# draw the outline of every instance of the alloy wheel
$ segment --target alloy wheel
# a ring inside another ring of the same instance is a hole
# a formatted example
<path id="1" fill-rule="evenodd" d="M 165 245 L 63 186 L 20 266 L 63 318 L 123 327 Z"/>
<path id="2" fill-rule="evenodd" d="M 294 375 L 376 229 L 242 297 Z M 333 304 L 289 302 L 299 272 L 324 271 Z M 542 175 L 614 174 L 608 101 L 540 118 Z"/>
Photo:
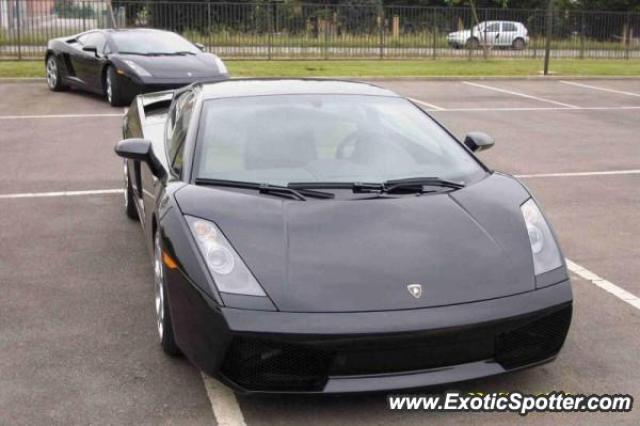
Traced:
<path id="1" fill-rule="evenodd" d="M 55 88 L 58 78 L 58 74 L 57 65 L 54 57 L 50 56 L 47 62 L 46 69 L 46 75 L 47 81 L 49 88 Z"/>
<path id="2" fill-rule="evenodd" d="M 109 103 L 112 103 L 112 84 L 110 75 L 107 72 L 106 81 L 106 93 L 107 99 Z"/>

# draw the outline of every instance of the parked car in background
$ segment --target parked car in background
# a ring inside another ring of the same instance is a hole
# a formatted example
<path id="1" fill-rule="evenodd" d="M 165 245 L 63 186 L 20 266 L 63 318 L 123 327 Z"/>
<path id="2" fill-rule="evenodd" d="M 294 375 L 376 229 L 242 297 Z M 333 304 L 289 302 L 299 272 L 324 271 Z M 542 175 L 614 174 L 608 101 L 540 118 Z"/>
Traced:
<path id="1" fill-rule="evenodd" d="M 121 106 L 129 104 L 135 96 L 141 93 L 178 88 L 202 80 L 212 81 L 229 79 L 228 71 L 222 60 L 214 54 L 203 52 L 203 46 L 194 44 L 174 32 L 151 29 L 105 29 L 90 31 L 71 36 L 52 39 L 48 43 L 45 59 L 47 84 L 52 91 L 60 91 L 72 86 L 106 96 L 112 106 Z"/>
<path id="2" fill-rule="evenodd" d="M 529 41 L 528 30 L 522 23 L 511 21 L 485 21 L 475 26 L 470 30 L 464 30 L 453 32 L 448 35 L 448 42 L 450 46 L 457 48 L 465 47 L 472 48 L 477 48 L 485 44 L 494 47 L 510 47 L 517 50 L 524 49 Z"/>

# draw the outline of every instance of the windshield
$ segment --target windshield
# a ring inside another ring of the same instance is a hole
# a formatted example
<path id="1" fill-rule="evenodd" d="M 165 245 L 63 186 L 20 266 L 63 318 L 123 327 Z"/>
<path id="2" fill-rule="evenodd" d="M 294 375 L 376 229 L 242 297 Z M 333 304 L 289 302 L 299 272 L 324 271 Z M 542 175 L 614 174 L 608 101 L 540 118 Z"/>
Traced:
<path id="1" fill-rule="evenodd" d="M 121 32 L 113 32 L 111 36 L 116 48 L 119 53 L 143 54 L 173 54 L 186 52 L 195 54 L 199 52 L 198 48 L 182 37 L 174 33 L 161 31 L 125 31 Z"/>
<path id="2" fill-rule="evenodd" d="M 485 173 L 477 161 L 434 121 L 405 99 L 377 96 L 332 95 L 277 95 L 205 100 L 199 126 L 195 176 L 199 178 L 220 179 L 286 185 L 291 182 L 382 182 L 392 179 L 431 176 L 463 183 L 482 177 Z"/>

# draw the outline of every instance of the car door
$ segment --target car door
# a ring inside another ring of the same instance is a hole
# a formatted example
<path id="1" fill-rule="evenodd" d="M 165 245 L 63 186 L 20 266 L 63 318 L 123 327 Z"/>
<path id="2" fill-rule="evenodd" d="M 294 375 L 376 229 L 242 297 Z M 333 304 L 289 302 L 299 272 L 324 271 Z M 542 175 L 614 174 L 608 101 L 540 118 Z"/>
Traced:
<path id="1" fill-rule="evenodd" d="M 76 73 L 76 77 L 89 89 L 101 93 L 102 91 L 101 72 L 103 64 L 106 60 L 104 53 L 106 42 L 105 36 L 100 31 L 94 31 L 82 35 L 77 38 L 78 43 L 74 47 L 75 51 L 71 58 L 73 67 Z M 82 50 L 86 47 L 96 47 L 96 53 Z"/>
<path id="2" fill-rule="evenodd" d="M 482 36 L 488 46 L 496 45 L 499 41 L 500 33 L 500 22 L 489 22 L 485 24 Z"/>
<path id="3" fill-rule="evenodd" d="M 168 170 L 175 176 L 180 176 L 182 170 L 183 152 L 195 102 L 195 93 L 189 90 L 179 94 L 173 102 L 168 114 L 165 132 L 165 141 L 154 141 L 152 147 L 154 154 L 158 159 L 166 164 Z M 141 164 L 140 183 L 142 190 L 140 195 L 142 203 L 141 210 L 145 220 L 144 226 L 149 235 L 153 235 L 151 227 L 152 217 L 156 208 L 156 202 L 162 191 L 162 183 L 151 171 L 147 163 Z"/>
<path id="4" fill-rule="evenodd" d="M 502 22 L 502 27 L 499 38 L 499 46 L 511 46 L 516 37 L 517 33 L 517 28 L 515 23 L 511 22 Z"/>

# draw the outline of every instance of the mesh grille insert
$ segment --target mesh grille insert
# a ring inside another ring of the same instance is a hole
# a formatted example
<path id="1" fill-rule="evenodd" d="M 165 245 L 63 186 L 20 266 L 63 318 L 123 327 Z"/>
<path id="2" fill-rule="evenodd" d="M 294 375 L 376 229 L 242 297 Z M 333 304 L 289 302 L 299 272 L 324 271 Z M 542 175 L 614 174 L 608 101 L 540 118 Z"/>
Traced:
<path id="1" fill-rule="evenodd" d="M 509 369 L 545 360 L 554 355 L 560 350 L 563 344 L 571 322 L 572 308 L 568 306 L 558 311 L 535 320 L 514 330 L 500 334 L 496 340 L 496 360 L 505 368 Z"/>
<path id="2" fill-rule="evenodd" d="M 228 378 L 244 388 L 250 390 L 322 390 L 327 380 L 330 357 L 321 351 L 301 345 L 286 343 L 272 340 L 244 337 L 235 337 L 225 359 L 222 369 L 223 374 Z"/>

